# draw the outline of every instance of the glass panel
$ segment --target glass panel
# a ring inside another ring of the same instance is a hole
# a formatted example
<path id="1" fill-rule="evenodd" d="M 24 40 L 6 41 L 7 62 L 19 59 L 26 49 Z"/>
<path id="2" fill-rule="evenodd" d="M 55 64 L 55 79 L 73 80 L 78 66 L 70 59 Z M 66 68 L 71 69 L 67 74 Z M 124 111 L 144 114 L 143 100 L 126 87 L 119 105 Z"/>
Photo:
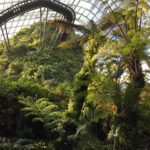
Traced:
<path id="1" fill-rule="evenodd" d="M 91 19 L 95 21 L 97 21 L 97 17 L 95 16 L 100 16 L 101 10 L 100 12 L 100 8 L 98 8 L 99 2 L 99 0 L 56 0 L 68 5 L 73 8 L 76 14 L 76 19 L 75 23 L 86 25 Z M 7 29 L 9 36 L 9 37 L 16 33 L 17 30 L 23 27 L 26 27 L 34 23 L 34 22 L 38 22 L 40 20 L 40 16 L 39 9 L 37 9 L 32 11 L 31 11 L 24 14 L 13 19 L 12 19 L 6 23 Z M 0 12 L 1 12 L 6 9 L 19 2 L 24 1 L 22 0 L 0 0 Z M 49 10 L 48 18 L 53 20 L 54 18 L 59 19 L 61 15 L 51 10 Z M 42 8 L 43 18 L 44 21 L 46 14 L 46 9 Z M 1 32 L 0 33 L 0 39 L 3 39 Z M 86 19 L 85 17 L 86 15 Z"/>

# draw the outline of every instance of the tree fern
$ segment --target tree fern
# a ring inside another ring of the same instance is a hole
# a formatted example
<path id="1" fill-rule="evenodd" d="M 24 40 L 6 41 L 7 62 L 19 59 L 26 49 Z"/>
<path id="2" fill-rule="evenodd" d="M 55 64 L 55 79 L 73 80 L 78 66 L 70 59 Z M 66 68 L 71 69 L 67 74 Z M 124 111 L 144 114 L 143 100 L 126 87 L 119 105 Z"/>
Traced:
<path id="1" fill-rule="evenodd" d="M 51 125 L 53 125 L 52 128 L 57 127 L 58 123 L 62 122 L 61 121 L 62 115 L 63 117 L 63 112 L 60 111 L 57 105 L 45 98 L 42 98 L 35 101 L 27 99 L 22 98 L 19 102 L 24 105 L 24 109 L 23 107 L 22 110 L 25 114 L 25 116 L 29 117 L 30 115 L 33 119 L 31 120 L 34 122 L 41 122 L 45 124 L 43 125 L 47 128 L 51 128 Z"/>

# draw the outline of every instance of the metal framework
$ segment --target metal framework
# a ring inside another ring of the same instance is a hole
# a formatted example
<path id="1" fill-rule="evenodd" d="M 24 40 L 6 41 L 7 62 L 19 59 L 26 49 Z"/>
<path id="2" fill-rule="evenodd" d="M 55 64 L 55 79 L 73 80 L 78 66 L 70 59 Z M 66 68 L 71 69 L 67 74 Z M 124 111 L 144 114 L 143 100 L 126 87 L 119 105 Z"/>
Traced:
<path id="1" fill-rule="evenodd" d="M 8 32 L 7 33 L 8 36 L 10 37 L 16 33 L 16 32 L 22 28 L 26 27 L 36 22 L 39 22 L 41 18 L 40 11 L 41 9 L 42 13 L 42 20 L 47 20 L 46 22 L 49 20 L 58 19 L 60 19 L 62 15 L 61 14 L 50 9 L 38 8 L 37 9 L 25 12 L 25 13 L 19 16 L 17 16 L 6 22 L 7 23 L 2 26 L 4 32 Z M 96 22 L 99 17 L 101 14 L 101 9 L 100 5 L 99 0 L 57 0 L 58 1 L 69 6 L 75 11 L 76 17 L 75 23 L 81 24 L 84 25 L 88 24 L 89 21 L 92 20 Z M 1 12 L 18 3 L 23 1 L 25 0 L 0 0 L 0 12 Z M 2 31 L 0 31 L 0 40 L 4 39 Z M 44 39 L 45 38 L 41 39 L 42 43 L 44 43 Z M 8 31 L 5 31 L 5 25 L 7 30 Z M 43 46 L 43 45 L 44 44 L 40 45 Z M 46 23 L 44 24 L 46 25 Z"/>

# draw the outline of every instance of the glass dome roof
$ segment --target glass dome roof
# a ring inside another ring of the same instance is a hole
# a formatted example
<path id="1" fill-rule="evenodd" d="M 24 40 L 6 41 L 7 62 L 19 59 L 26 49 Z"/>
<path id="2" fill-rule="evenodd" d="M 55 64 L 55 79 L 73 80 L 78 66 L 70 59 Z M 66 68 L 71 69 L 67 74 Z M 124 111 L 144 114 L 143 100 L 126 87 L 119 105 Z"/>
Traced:
<path id="1" fill-rule="evenodd" d="M 95 23 L 101 14 L 101 12 L 99 0 L 57 0 L 69 6 L 74 10 L 76 14 L 76 18 L 75 23 L 82 24 L 80 25 L 85 25 L 91 20 L 93 20 Z M 39 22 L 40 18 L 40 9 L 36 9 L 31 11 L 30 11 L 16 17 L 12 19 L 6 23 L 6 26 L 3 25 L 2 27 L 5 33 L 7 32 L 9 36 L 9 37 L 13 35 L 22 28 L 26 27 L 34 23 Z M 0 12 L 20 2 L 24 0 L 0 0 Z M 48 12 L 48 20 L 57 19 L 61 18 L 62 16 L 62 15 L 56 12 L 49 9 Z M 42 20 L 45 20 L 46 16 L 47 8 L 42 8 Z M 3 39 L 2 32 L 1 30 L 0 33 L 0 39 Z M 7 31 L 4 30 L 8 29 L 7 30 Z"/>

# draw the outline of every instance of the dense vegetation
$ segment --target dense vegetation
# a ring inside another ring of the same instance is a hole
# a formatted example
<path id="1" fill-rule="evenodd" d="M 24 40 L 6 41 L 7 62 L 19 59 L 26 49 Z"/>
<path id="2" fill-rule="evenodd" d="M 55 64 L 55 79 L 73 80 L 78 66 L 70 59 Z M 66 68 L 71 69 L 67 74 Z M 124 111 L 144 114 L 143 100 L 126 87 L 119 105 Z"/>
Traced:
<path id="1" fill-rule="evenodd" d="M 33 149 L 76 150 L 149 150 L 150 144 L 150 95 L 149 70 L 143 69 L 149 65 L 150 23 L 149 19 L 150 15 L 149 8 L 149 2 L 145 0 L 115 1 L 110 1 L 100 0 L 102 8 L 107 12 L 101 16 L 98 25 L 91 21 L 87 27 L 80 26 L 63 21 L 57 20 L 48 23 L 45 41 L 45 46 L 41 48 L 39 34 L 38 24 L 35 24 L 28 28 L 20 31 L 14 37 L 10 39 L 11 49 L 6 50 L 3 42 L 1 43 L 0 68 L 1 75 L 0 82 L 0 129 L 0 136 L 7 137 L 0 139 L 2 146 L 6 149 Z M 63 42 L 59 39 L 53 46 L 53 48 L 49 47 L 49 42 L 51 38 L 51 34 L 58 24 L 62 24 L 65 31 L 66 27 L 70 33 L 70 38 Z M 77 30 L 82 34 L 76 34 L 73 29 Z"/>

